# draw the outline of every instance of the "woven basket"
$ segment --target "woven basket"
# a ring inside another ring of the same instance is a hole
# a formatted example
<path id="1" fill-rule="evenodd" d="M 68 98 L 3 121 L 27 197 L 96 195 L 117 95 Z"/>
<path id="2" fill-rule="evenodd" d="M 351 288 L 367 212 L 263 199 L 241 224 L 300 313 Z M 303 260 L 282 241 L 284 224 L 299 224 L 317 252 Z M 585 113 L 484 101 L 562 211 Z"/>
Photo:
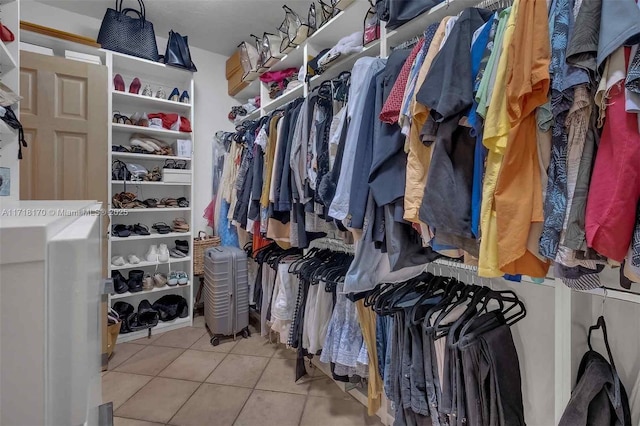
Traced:
<path id="1" fill-rule="evenodd" d="M 194 274 L 195 275 L 200 275 L 204 274 L 204 254 L 206 250 L 212 247 L 220 246 L 220 237 L 207 235 L 205 231 L 200 231 L 197 237 L 194 238 L 193 245 Z"/>

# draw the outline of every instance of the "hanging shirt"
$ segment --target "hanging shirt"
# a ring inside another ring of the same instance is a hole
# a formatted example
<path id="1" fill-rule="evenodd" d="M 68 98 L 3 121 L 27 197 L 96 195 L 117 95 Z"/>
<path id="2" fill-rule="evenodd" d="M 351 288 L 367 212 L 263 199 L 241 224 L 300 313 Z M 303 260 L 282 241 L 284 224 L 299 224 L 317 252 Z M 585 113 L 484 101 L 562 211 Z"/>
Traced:
<path id="1" fill-rule="evenodd" d="M 624 85 L 614 84 L 610 91 L 611 98 L 601 140 L 598 149 L 587 204 L 586 225 L 587 243 L 601 254 L 618 262 L 623 260 L 631 243 L 636 219 L 636 210 L 640 197 L 640 135 L 636 117 L 626 112 L 624 105 Z M 628 63 L 630 53 L 628 48 L 620 48 L 625 50 L 625 61 Z"/>
<path id="2" fill-rule="evenodd" d="M 351 184 L 351 180 L 353 173 L 353 161 L 356 150 L 366 95 L 366 89 L 373 76 L 384 67 L 386 63 L 386 59 L 367 58 L 360 58 L 355 64 L 352 71 L 351 80 L 351 85 L 349 93 L 348 108 L 349 127 L 345 144 L 345 149 L 338 182 L 334 198 L 329 210 L 329 215 L 334 218 L 340 220 L 344 220 L 347 216 L 349 208 L 349 203 Z"/>
<path id="3" fill-rule="evenodd" d="M 528 250 L 527 243 L 531 232 L 537 232 L 537 237 L 543 218 L 543 206 L 540 170 L 538 166 L 536 108 L 545 103 L 550 84 L 549 67 L 551 53 L 549 46 L 546 2 L 542 0 L 528 0 L 519 3 L 515 20 L 516 30 L 508 47 L 508 54 L 511 59 L 508 63 L 506 92 L 507 98 L 507 109 L 511 128 L 509 134 L 501 170 L 496 184 L 494 199 L 496 216 L 498 248 L 498 265 L 500 270 L 508 274 L 523 274 L 535 277 L 545 277 L 549 266 Z"/>
<path id="4" fill-rule="evenodd" d="M 480 251 L 478 261 L 478 275 L 482 277 L 499 277 L 503 275 L 498 265 L 498 240 L 494 199 L 494 194 L 510 129 L 510 124 L 507 111 L 506 78 L 509 46 L 513 37 L 519 0 L 516 0 L 513 6 L 504 10 L 500 14 L 500 22 L 496 36 L 496 41 L 500 35 L 500 27 L 504 27 L 499 54 L 495 49 L 491 56 L 500 56 L 496 66 L 496 82 L 486 114 L 483 142 L 488 151 L 483 187 L 481 210 L 481 230 Z M 484 79 L 491 79 L 490 75 L 485 73 Z M 479 105 L 478 114 L 482 110 Z"/>
<path id="5" fill-rule="evenodd" d="M 414 93 L 411 102 L 411 113 L 412 117 L 410 131 L 407 138 L 408 142 L 407 172 L 404 205 L 404 219 L 414 223 L 419 223 L 419 210 L 424 193 L 431 156 L 431 145 L 422 144 L 420 133 L 429 114 L 429 108 L 416 101 L 416 93 Z M 416 80 L 416 88 L 420 88 L 424 82 L 434 59 L 439 51 L 441 42 L 444 37 L 446 24 L 450 18 L 446 16 L 440 23 L 436 31 Z"/>
<path id="6" fill-rule="evenodd" d="M 466 126 L 461 126 L 460 122 L 473 103 L 473 83 L 471 73 L 471 40 L 474 32 L 492 16 L 492 12 L 484 9 L 469 8 L 463 11 L 439 54 L 434 61 L 431 69 L 417 96 L 417 100 L 431 109 L 431 116 L 424 127 L 436 138 L 433 150 L 433 165 L 430 169 L 420 211 L 420 219 L 436 229 L 436 239 L 443 243 L 455 245 L 477 256 L 478 248 L 470 227 L 474 140 Z"/>

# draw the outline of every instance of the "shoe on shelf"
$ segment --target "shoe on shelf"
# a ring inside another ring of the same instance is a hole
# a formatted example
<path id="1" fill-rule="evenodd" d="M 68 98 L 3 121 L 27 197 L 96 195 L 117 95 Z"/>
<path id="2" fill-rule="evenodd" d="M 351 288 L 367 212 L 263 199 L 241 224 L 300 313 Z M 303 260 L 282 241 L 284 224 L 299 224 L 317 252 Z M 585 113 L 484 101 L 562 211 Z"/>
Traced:
<path id="1" fill-rule="evenodd" d="M 138 264 L 140 263 L 140 259 L 135 255 L 129 255 L 128 258 L 128 262 L 131 264 Z"/>
<path id="2" fill-rule="evenodd" d="M 153 278 L 155 285 L 155 287 L 160 288 L 164 287 L 167 283 L 167 276 L 163 273 L 158 272 L 154 274 Z"/>
<path id="3" fill-rule="evenodd" d="M 123 77 L 119 74 L 115 74 L 113 81 L 114 85 L 114 90 L 124 92 L 125 90 L 125 85 Z"/>
<path id="4" fill-rule="evenodd" d="M 188 93 L 185 89 L 180 97 L 179 101 L 182 103 L 190 103 L 190 98 Z"/>
<path id="5" fill-rule="evenodd" d="M 154 281 L 153 277 L 149 274 L 145 274 L 144 278 L 143 279 L 142 289 L 146 291 L 151 291 L 154 287 Z"/>
<path id="6" fill-rule="evenodd" d="M 178 285 L 182 286 L 187 285 L 189 281 L 187 272 L 182 271 L 178 271 L 180 272 L 177 272 Z"/>
<path id="7" fill-rule="evenodd" d="M 181 217 L 182 218 L 178 218 L 174 219 L 173 224 L 173 228 L 175 232 L 181 232 L 185 233 L 189 232 L 190 228 L 188 222 L 187 224 L 186 219 Z"/>
<path id="8" fill-rule="evenodd" d="M 144 236 L 146 236 L 150 235 L 149 229 L 146 225 L 138 223 L 133 225 L 130 228 L 134 234 Z"/>
<path id="9" fill-rule="evenodd" d="M 123 257 L 124 256 L 113 256 L 111 262 L 113 266 L 124 266 L 126 263 Z"/>
<path id="10" fill-rule="evenodd" d="M 172 271 L 169 275 L 167 284 L 172 287 L 178 285 L 178 276 L 177 272 Z"/>
<path id="11" fill-rule="evenodd" d="M 169 262 L 170 255 L 169 253 L 168 246 L 165 244 L 160 244 L 158 251 L 158 258 L 159 262 L 163 262 L 164 263 Z"/>
<path id="12" fill-rule="evenodd" d="M 141 82 L 138 77 L 134 78 L 130 85 L 129 89 L 129 93 L 135 94 L 139 94 L 141 87 Z"/>
<path id="13" fill-rule="evenodd" d="M 139 292 L 143 290 L 143 280 L 145 273 L 141 270 L 131 270 L 129 273 L 128 283 L 129 291 L 132 293 Z"/>
<path id="14" fill-rule="evenodd" d="M 166 93 L 162 87 L 157 90 L 155 97 L 159 99 L 167 99 L 167 97 Z"/>
<path id="15" fill-rule="evenodd" d="M 158 262 L 158 260 L 159 254 L 157 245 L 151 245 L 148 252 L 146 253 L 145 258 L 148 262 Z"/>
<path id="16" fill-rule="evenodd" d="M 142 92 L 142 95 L 145 96 L 153 97 L 153 91 L 150 84 L 146 84 Z"/>
<path id="17" fill-rule="evenodd" d="M 127 281 L 122 274 L 118 271 L 113 271 L 111 276 L 114 284 L 114 288 L 116 293 L 119 294 L 125 293 L 129 290 L 128 288 Z"/>
<path id="18" fill-rule="evenodd" d="M 178 250 L 185 254 L 188 254 L 189 252 L 189 244 L 188 240 L 175 240 L 176 248 Z"/>
<path id="19" fill-rule="evenodd" d="M 175 248 L 172 248 L 170 251 L 170 256 L 173 258 L 182 258 L 187 257 L 185 256 L 187 255 L 180 251 Z"/>
<path id="20" fill-rule="evenodd" d="M 171 101 L 178 102 L 180 99 L 180 93 L 178 88 L 174 88 L 170 94 L 169 99 Z"/>

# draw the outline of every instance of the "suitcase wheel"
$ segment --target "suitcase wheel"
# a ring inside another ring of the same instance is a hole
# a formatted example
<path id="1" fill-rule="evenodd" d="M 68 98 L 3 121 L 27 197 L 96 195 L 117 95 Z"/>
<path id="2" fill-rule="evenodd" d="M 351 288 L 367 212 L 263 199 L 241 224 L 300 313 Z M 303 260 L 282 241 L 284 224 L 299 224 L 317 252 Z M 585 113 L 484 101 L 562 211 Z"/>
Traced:
<path id="1" fill-rule="evenodd" d="M 217 336 L 213 336 L 210 340 L 211 345 L 216 346 L 218 346 L 220 342 L 219 338 Z"/>
<path id="2" fill-rule="evenodd" d="M 242 337 L 246 339 L 246 338 L 250 337 L 250 331 L 246 328 L 242 330 Z"/>

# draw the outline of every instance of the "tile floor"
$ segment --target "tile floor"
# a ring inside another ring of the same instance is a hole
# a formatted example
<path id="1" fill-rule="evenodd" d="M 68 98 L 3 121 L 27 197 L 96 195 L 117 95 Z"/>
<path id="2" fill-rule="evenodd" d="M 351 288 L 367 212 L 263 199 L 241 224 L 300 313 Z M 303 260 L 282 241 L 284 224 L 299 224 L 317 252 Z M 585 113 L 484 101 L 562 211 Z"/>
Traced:
<path id="1" fill-rule="evenodd" d="M 294 383 L 295 353 L 281 345 L 273 344 L 255 332 L 250 339 L 225 340 L 215 347 L 210 345 L 208 333 L 204 327 L 203 317 L 198 317 L 193 326 L 118 345 L 102 380 L 104 402 L 112 401 L 114 409 L 114 426 L 150 426 L 161 425 L 184 426 L 255 426 L 382 426 L 378 418 L 366 416 L 366 407 L 339 389 L 332 380 L 316 369 L 308 369 L 310 377 Z"/>

